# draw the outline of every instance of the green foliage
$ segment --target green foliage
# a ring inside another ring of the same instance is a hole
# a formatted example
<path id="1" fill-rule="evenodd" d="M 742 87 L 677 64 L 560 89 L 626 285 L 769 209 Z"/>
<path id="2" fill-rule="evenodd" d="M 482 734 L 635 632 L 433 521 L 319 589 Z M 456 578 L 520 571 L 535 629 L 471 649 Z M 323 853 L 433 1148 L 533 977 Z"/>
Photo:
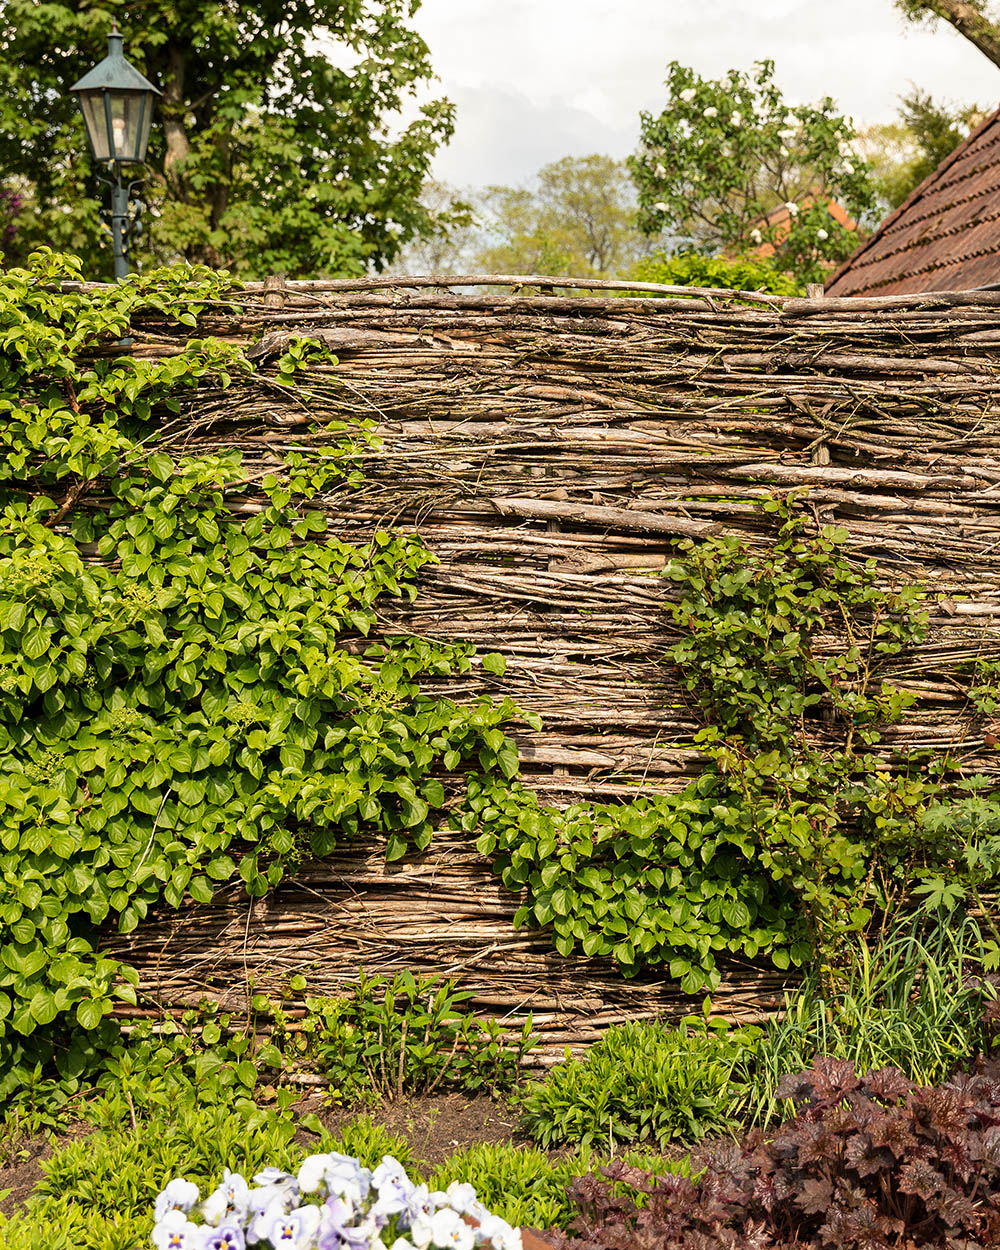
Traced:
<path id="1" fill-rule="evenodd" d="M 568 1190 L 572 1181 L 598 1166 L 599 1158 L 587 1146 L 554 1158 L 536 1148 L 506 1143 L 482 1143 L 456 1153 L 434 1172 L 428 1182 L 430 1189 L 444 1189 L 454 1181 L 472 1184 L 484 1206 L 515 1227 L 548 1229 L 569 1227 L 577 1212 Z M 656 1155 L 639 1151 L 630 1151 L 618 1156 L 627 1164 L 657 1176 L 668 1174 L 689 1175 L 688 1160 L 668 1160 Z M 620 1189 L 637 1197 L 627 1185 Z"/>
<path id="2" fill-rule="evenodd" d="M 361 972 L 358 985 L 349 997 L 306 1000 L 310 1014 L 302 1027 L 310 1040 L 310 1059 L 330 1083 L 326 1093 L 331 1102 L 339 1104 L 429 1092 L 442 1087 L 457 1087 L 468 1094 L 509 1090 L 518 1079 L 521 1061 L 536 1043 L 529 1019 L 518 1034 L 504 1028 L 494 1019 L 481 1019 L 463 1008 L 472 994 L 455 989 L 455 982 L 404 972 L 391 978 L 368 976 Z"/>
<path id="3" fill-rule="evenodd" d="M 544 1148 L 571 1143 L 605 1147 L 613 1154 L 617 1143 L 641 1142 L 661 1147 L 678 1140 L 687 1142 L 730 1129 L 738 1123 L 735 1113 L 746 1089 L 733 1075 L 734 1068 L 759 1034 L 755 1028 L 730 1032 L 727 1022 L 691 1016 L 673 1030 L 656 1021 L 613 1026 L 579 1059 L 568 1058 L 548 1072 L 544 1080 L 527 1085 L 517 1096 L 524 1126 Z"/>
<path id="4" fill-rule="evenodd" d="M 668 285 L 731 289 L 741 291 L 761 291 L 783 296 L 801 295 L 805 293 L 805 286 L 790 274 L 780 271 L 772 261 L 751 258 L 733 259 L 688 251 L 669 256 L 661 253 L 639 261 L 628 274 L 635 281 L 662 283 Z"/>
<path id="5" fill-rule="evenodd" d="M 815 106 L 788 107 L 773 80 L 773 62 L 763 61 L 749 74 L 731 70 L 722 80 L 707 80 L 676 62 L 670 62 L 667 81 L 668 103 L 658 116 L 642 113 L 640 151 L 628 163 L 639 194 L 639 227 L 650 235 L 666 230 L 688 244 L 711 251 L 743 252 L 766 244 L 777 250 L 779 268 L 792 271 L 801 282 L 822 281 L 832 264 L 845 258 L 856 248 L 859 238 L 830 212 L 830 201 L 836 202 L 854 221 L 865 222 L 874 210 L 875 199 L 868 168 L 852 150 L 853 129 L 828 97 Z M 783 221 L 769 221 L 767 215 L 784 204 L 788 207 Z"/>
<path id="6" fill-rule="evenodd" d="M 718 985 L 717 953 L 772 956 L 783 968 L 808 958 L 809 946 L 802 939 L 800 920 L 789 892 L 777 888 L 758 862 L 750 824 L 739 810 L 721 803 L 729 798 L 728 782 L 709 772 L 679 794 L 647 796 L 619 805 L 573 805 L 564 811 L 539 805 L 534 794 L 518 786 L 471 782 L 466 827 L 482 827 L 476 846 L 490 856 L 507 889 L 528 894 L 515 916 L 515 925 L 550 926 L 556 950 L 563 955 L 611 956 L 627 977 L 647 966 L 666 965 L 688 994 Z"/>
<path id="7" fill-rule="evenodd" d="M 825 525 L 816 533 L 776 501 L 765 505 L 782 523 L 775 542 L 760 555 L 737 539 L 720 537 L 700 545 L 682 543 L 683 557 L 670 563 L 664 574 L 679 586 L 680 597 L 671 610 L 684 635 L 670 650 L 670 659 L 705 723 L 695 739 L 731 792 L 714 811 L 722 822 L 736 821 L 772 881 L 786 884 L 801 902 L 815 956 L 828 958 L 839 935 L 868 922 L 873 889 L 873 854 L 884 870 L 911 850 L 916 816 L 934 785 L 881 771 L 870 749 L 880 741 L 880 727 L 898 720 L 915 696 L 885 680 L 879 667 L 925 635 L 927 616 L 919 607 L 919 587 L 888 592 L 877 586 L 874 560 L 858 567 L 843 550 L 848 531 Z M 818 745 L 809 738 L 808 721 L 818 713 L 827 715 L 826 729 L 836 740 Z M 818 645 L 822 634 L 837 633 L 844 641 L 836 650 Z"/>
<path id="8" fill-rule="evenodd" d="M 817 1054 L 851 1062 L 860 1074 L 893 1066 L 918 1085 L 937 1085 L 968 1065 L 989 1046 L 982 1007 L 997 996 L 981 973 L 985 943 L 979 925 L 973 920 L 920 916 L 897 919 L 867 940 L 859 935 L 844 949 L 835 992 L 827 993 L 814 973 L 786 1001 L 784 1013 L 764 1027 L 758 1042 L 738 1063 L 735 1076 L 746 1082 L 747 1096 L 741 1109 L 750 1122 L 766 1124 L 792 1110 L 777 1094 L 781 1078 L 802 1070 Z"/>
<path id="9" fill-rule="evenodd" d="M 94 1114 L 105 1125 L 93 1134 L 63 1145 L 42 1165 L 45 1175 L 22 1210 L 7 1217 L 0 1214 L 0 1238 L 7 1250 L 33 1250 L 42 1245 L 58 1250 L 133 1250 L 149 1243 L 154 1200 L 167 1181 L 182 1174 L 210 1193 L 225 1167 L 249 1177 L 268 1165 L 294 1171 L 308 1153 L 333 1150 L 359 1157 L 365 1166 L 375 1166 L 387 1152 L 406 1164 L 410 1157 L 409 1144 L 363 1117 L 336 1135 L 320 1131 L 309 1145 L 297 1138 L 295 1121 L 287 1114 L 257 1109 L 247 1112 L 224 1104 L 200 1105 L 187 1098 L 175 1109 L 164 1108 L 130 1123 L 113 1122 L 113 1108 L 99 1109 Z"/>
<path id="10" fill-rule="evenodd" d="M 29 0 L 9 0 L 0 11 L 0 170 L 17 173 L 11 188 L 25 197 L 7 253 L 19 264 L 40 242 L 83 255 L 91 278 L 110 271 L 110 244 L 99 227 L 97 200 L 106 194 L 95 179 L 79 113 L 66 88 L 104 55 L 112 17 L 118 17 L 129 57 L 163 92 L 153 123 L 148 161 L 151 173 L 142 192 L 148 206 L 143 250 L 158 263 L 185 259 L 256 276 L 279 271 L 295 277 L 355 273 L 390 262 L 406 240 L 433 227 L 418 197 L 434 153 L 453 133 L 454 107 L 445 99 L 419 105 L 412 120 L 390 138 L 388 123 L 432 77 L 427 45 L 409 24 L 417 5 L 409 0 L 327 0 L 297 9 L 273 0 L 236 7 L 212 0 L 156 0 L 133 12 L 91 0 L 38 5 Z"/>
<path id="11" fill-rule="evenodd" d="M 889 882 L 905 882 L 904 862 L 941 863 L 949 856 L 918 823 L 939 784 L 915 769 L 892 774 L 880 769 L 872 753 L 882 726 L 898 719 L 914 697 L 883 678 L 883 665 L 922 637 L 926 624 L 917 586 L 890 592 L 878 587 L 873 561 L 858 567 L 845 553 L 846 530 L 826 526 L 814 533 L 780 501 L 763 505 L 780 522 L 776 538 L 763 553 L 732 537 L 683 543 L 663 574 L 677 587 L 670 611 L 681 633 L 667 655 L 703 724 L 694 741 L 709 763 L 702 776 L 677 794 L 643 797 L 617 805 L 575 805 L 563 812 L 543 807 L 525 790 L 488 781 L 471 784 L 465 826 L 481 829 L 477 844 L 512 891 L 528 890 L 515 922 L 551 926 L 558 952 L 612 957 L 627 974 L 662 963 L 690 994 L 718 984 L 717 952 L 770 957 L 780 969 L 830 957 L 838 935 L 863 927 Z M 826 716 L 822 746 L 809 735 L 819 716 Z M 819 641 L 832 634 L 842 639 L 839 649 Z"/>
<path id="12" fill-rule="evenodd" d="M 461 705 L 421 694 L 420 677 L 469 670 L 471 650 L 402 636 L 366 644 L 382 597 L 415 596 L 414 575 L 433 558 L 416 537 L 379 532 L 368 546 L 328 538 L 325 516 L 307 505 L 316 490 L 351 489 L 368 427 L 334 429 L 317 463 L 296 456 L 283 470 L 250 482 L 237 452 L 191 457 L 178 448 L 184 426 L 170 424 L 202 382 L 221 389 L 252 371 L 248 360 L 228 346 L 196 339 L 162 361 L 114 355 L 131 316 L 147 310 L 192 326 L 205 300 L 221 297 L 226 282 L 201 270 L 160 273 L 109 289 L 60 291 L 54 283 L 79 275 L 79 266 L 45 252 L 0 279 L 0 772 L 0 1071 L 27 1070 L 33 1061 L 18 1039 L 71 1023 L 85 1034 L 97 1028 L 117 997 L 134 1002 L 134 974 L 94 952 L 95 927 L 113 921 L 126 933 L 157 903 L 208 902 L 219 884 L 237 877 L 258 897 L 303 858 L 327 855 L 344 837 L 384 836 L 390 859 L 426 847 L 446 796 L 435 772 L 517 772 L 517 752 L 499 727 L 515 714 L 510 703 Z M 52 1050 L 64 1077 L 78 1075 L 90 1060 L 91 1042 L 78 1033 L 69 1051 Z M 304 357 L 291 348 L 278 368 L 291 380 Z M 257 504 L 245 521 L 238 508 L 249 493 Z"/>

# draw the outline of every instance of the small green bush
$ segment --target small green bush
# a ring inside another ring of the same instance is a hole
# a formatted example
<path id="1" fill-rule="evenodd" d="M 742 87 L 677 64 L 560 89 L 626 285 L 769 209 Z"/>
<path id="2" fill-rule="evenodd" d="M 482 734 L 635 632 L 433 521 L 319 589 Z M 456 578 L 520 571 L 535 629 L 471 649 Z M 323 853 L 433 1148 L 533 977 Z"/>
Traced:
<path id="1" fill-rule="evenodd" d="M 309 1146 L 296 1139 L 296 1125 L 290 1116 L 257 1107 L 250 1115 L 223 1104 L 199 1108 L 184 1101 L 172 1111 L 160 1110 L 136 1123 L 107 1128 L 59 1148 L 42 1166 L 45 1175 L 22 1211 L 0 1219 L 0 1244 L 7 1250 L 134 1250 L 149 1243 L 155 1197 L 171 1178 L 182 1175 L 196 1182 L 205 1193 L 216 1185 L 225 1167 L 249 1177 L 269 1165 L 294 1171 L 308 1153 L 334 1150 L 357 1157 L 367 1166 L 375 1166 L 387 1152 L 406 1164 L 412 1159 L 409 1144 L 363 1116 L 336 1135 L 320 1132 Z M 110 1107 L 96 1111 L 94 1118 L 106 1122 L 112 1112 Z"/>
<path id="2" fill-rule="evenodd" d="M 310 1055 L 329 1081 L 328 1098 L 334 1104 L 347 1104 L 420 1092 L 429 1093 L 446 1085 L 469 1093 L 509 1091 L 519 1078 L 521 1060 L 536 1044 L 529 1019 L 519 1032 L 506 1030 L 494 1019 L 482 1019 L 464 1008 L 472 994 L 455 989 L 455 982 L 403 972 L 390 979 L 362 974 L 350 996 L 307 1000 L 309 1014 L 303 1027 L 310 1037 Z"/>
<path id="3" fill-rule="evenodd" d="M 747 1090 L 733 1075 L 735 1065 L 755 1043 L 760 1030 L 746 1029 L 730 1032 L 727 1023 L 689 1016 L 675 1029 L 658 1022 L 639 1022 L 613 1027 L 579 1059 L 570 1059 L 551 1069 L 545 1079 L 528 1085 L 516 1098 L 527 1130 L 544 1147 L 567 1144 L 606 1146 L 612 1154 L 616 1143 L 647 1142 L 661 1147 L 676 1140 L 690 1141 L 737 1126 L 736 1110 Z"/>

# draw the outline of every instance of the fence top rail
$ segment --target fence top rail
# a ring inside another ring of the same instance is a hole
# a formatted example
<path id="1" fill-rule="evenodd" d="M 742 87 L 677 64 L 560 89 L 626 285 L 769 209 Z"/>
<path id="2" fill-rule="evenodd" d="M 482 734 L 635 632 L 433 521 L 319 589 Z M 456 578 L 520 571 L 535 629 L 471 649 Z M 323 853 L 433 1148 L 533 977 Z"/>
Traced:
<path id="1" fill-rule="evenodd" d="M 291 280 L 274 274 L 261 281 L 234 281 L 232 296 L 244 295 L 277 297 L 282 293 L 309 296 L 426 290 L 453 291 L 457 288 L 510 287 L 518 300 L 538 302 L 541 308 L 556 290 L 582 293 L 562 298 L 579 300 L 582 308 L 592 302 L 584 292 L 616 293 L 620 298 L 633 293 L 673 296 L 675 301 L 705 304 L 709 302 L 755 304 L 787 317 L 820 316 L 890 312 L 931 312 L 970 307 L 992 308 L 1000 305 L 1000 290 L 987 288 L 959 291 L 946 291 L 877 296 L 824 297 L 818 287 L 812 287 L 808 296 L 781 296 L 762 291 L 670 285 L 658 283 L 547 275 L 474 274 L 470 275 L 386 275 L 339 279 Z M 108 283 L 68 282 L 60 284 L 64 290 L 88 290 L 108 287 Z M 649 302 L 651 312 L 658 304 Z"/>

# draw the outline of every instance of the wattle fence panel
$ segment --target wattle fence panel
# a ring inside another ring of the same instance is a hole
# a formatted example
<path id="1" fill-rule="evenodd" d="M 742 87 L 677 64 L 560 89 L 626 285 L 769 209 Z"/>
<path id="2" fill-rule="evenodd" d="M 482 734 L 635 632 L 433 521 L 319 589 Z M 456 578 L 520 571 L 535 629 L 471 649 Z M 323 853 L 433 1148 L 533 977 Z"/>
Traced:
<path id="1" fill-rule="evenodd" d="M 297 335 L 323 342 L 339 360 L 307 369 L 308 402 L 261 378 L 200 398 L 167 433 L 173 446 L 194 452 L 238 445 L 254 473 L 323 438 L 328 420 L 373 420 L 382 446 L 363 455 L 364 484 L 319 499 L 334 534 L 358 541 L 390 526 L 418 532 L 441 561 L 420 574 L 418 600 L 385 611 L 381 628 L 469 642 L 507 657 L 507 671 L 439 683 L 456 698 L 506 694 L 544 719 L 542 732 L 517 732 L 525 777 L 550 803 L 607 800 L 681 786 L 698 771 L 693 718 L 663 654 L 676 629 L 664 607 L 670 584 L 656 576 L 680 540 L 729 531 L 766 544 L 773 529 L 760 501 L 792 490 L 810 516 L 848 528 L 852 555 L 875 558 L 884 584 L 923 583 L 932 619 L 925 644 L 899 661 L 893 679 L 920 696 L 904 722 L 884 733 L 884 752 L 920 746 L 953 753 L 970 771 L 1000 774 L 991 732 L 967 700 L 970 663 L 1000 656 L 1000 293 L 862 300 L 794 300 L 690 290 L 677 298 L 521 293 L 472 279 L 288 283 L 274 280 L 238 291 L 202 316 L 197 333 L 246 345 L 252 357 L 272 357 Z M 358 972 L 429 971 L 458 978 L 485 1012 L 514 1021 L 531 1011 L 544 1040 L 543 1063 L 595 1037 L 608 1022 L 690 1010 L 692 1004 L 661 974 L 625 980 L 607 961 L 559 957 L 545 932 L 512 929 L 516 905 L 465 836 L 442 828 L 427 853 L 387 866 L 379 844 L 347 845 L 256 903 L 229 886 L 210 904 L 159 911 L 126 937 L 108 933 L 105 946 L 140 969 L 142 991 L 168 1011 L 209 998 L 241 1012 L 249 991 L 272 992 L 303 971 L 312 994 L 342 991 Z M 747 1021 L 780 1006 L 786 974 L 730 960 L 713 1002 L 717 1011 Z M 177 331 L 152 319 L 134 328 L 134 352 L 157 357 L 176 349 Z"/>

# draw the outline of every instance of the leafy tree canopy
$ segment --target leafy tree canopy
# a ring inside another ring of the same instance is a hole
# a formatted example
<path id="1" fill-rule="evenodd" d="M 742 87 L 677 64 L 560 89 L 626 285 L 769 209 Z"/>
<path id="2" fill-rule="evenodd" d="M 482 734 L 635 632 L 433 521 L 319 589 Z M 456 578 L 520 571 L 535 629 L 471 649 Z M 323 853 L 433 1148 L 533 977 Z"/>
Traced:
<path id="1" fill-rule="evenodd" d="M 142 193 L 149 207 L 146 250 L 158 260 L 184 259 L 249 276 L 280 270 L 296 277 L 360 272 L 367 263 L 382 269 L 408 239 L 432 227 L 418 196 L 434 153 L 453 133 L 453 106 L 443 99 L 420 107 L 415 119 L 395 133 L 389 129 L 393 114 L 432 76 L 427 45 L 409 25 L 420 0 L 261 0 L 250 6 L 224 0 L 151 0 L 114 7 L 100 0 L 38 4 L 33 0 L 7 0 L 0 8 L 0 177 L 26 200 L 10 248 L 18 258 L 40 243 L 81 254 L 90 277 L 109 272 L 111 254 L 90 201 L 99 193 L 76 105 L 66 89 L 103 55 L 113 16 L 124 31 L 126 56 L 164 92 L 149 147 L 150 176 Z"/>
<path id="2" fill-rule="evenodd" d="M 642 113 L 640 150 L 628 163 L 639 194 L 639 227 L 648 234 L 666 231 L 703 250 L 743 253 L 753 248 L 775 249 L 781 266 L 805 281 L 821 280 L 833 264 L 846 258 L 858 245 L 857 231 L 831 213 L 831 203 L 839 206 L 852 223 L 868 223 L 876 204 L 870 169 L 853 151 L 853 129 L 828 97 L 814 106 L 788 106 L 773 79 L 773 62 L 762 61 L 748 74 L 731 69 L 722 80 L 707 80 L 675 61 L 668 66 L 668 104 L 658 116 Z"/>
<path id="3" fill-rule="evenodd" d="M 898 122 L 869 127 L 859 136 L 858 147 L 871 165 L 878 194 L 886 211 L 895 208 L 954 150 L 983 119 L 985 113 L 978 105 L 950 106 L 933 100 L 928 93 L 915 89 L 901 100 Z"/>
<path id="4" fill-rule="evenodd" d="M 625 164 L 605 155 L 595 154 L 581 158 L 567 157 L 544 167 L 538 174 L 536 189 L 495 186 L 487 189 L 480 214 L 486 225 L 489 240 L 479 253 L 476 267 L 491 273 L 527 273 L 603 277 L 619 275 L 650 247 L 635 225 L 635 200 Z"/>

